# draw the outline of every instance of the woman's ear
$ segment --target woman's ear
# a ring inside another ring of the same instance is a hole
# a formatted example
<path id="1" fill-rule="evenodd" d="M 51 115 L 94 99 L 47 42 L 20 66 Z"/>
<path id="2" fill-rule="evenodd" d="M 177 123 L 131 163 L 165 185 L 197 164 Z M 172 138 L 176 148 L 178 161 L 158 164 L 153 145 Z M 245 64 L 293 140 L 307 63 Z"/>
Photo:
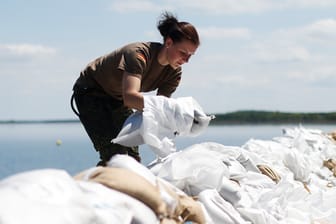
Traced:
<path id="1" fill-rule="evenodd" d="M 167 37 L 165 41 L 165 44 L 164 44 L 166 48 L 168 48 L 172 46 L 173 44 L 173 40 L 169 37 Z"/>

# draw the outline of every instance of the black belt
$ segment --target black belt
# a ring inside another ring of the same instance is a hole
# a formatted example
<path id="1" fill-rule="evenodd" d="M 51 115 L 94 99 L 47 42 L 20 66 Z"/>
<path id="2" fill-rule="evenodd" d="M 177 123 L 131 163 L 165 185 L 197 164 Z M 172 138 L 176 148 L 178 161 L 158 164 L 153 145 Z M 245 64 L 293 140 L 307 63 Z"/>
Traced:
<path id="1" fill-rule="evenodd" d="M 74 94 L 82 95 L 85 94 L 97 96 L 109 96 L 108 94 L 101 89 L 86 87 L 80 86 L 77 84 L 75 84 L 73 88 Z"/>
<path id="2" fill-rule="evenodd" d="M 74 102 L 74 97 L 75 93 L 74 91 L 71 97 L 70 104 L 73 112 L 79 117 L 80 116 L 79 112 L 75 109 Z"/>
<path id="3" fill-rule="evenodd" d="M 94 88 L 89 88 L 80 86 L 76 84 L 75 84 L 73 88 L 73 93 L 71 97 L 71 101 L 70 103 L 73 111 L 77 116 L 81 116 L 80 115 L 78 111 L 75 107 L 74 102 L 75 95 L 88 95 L 106 98 L 109 102 L 113 104 L 116 108 L 120 107 L 124 105 L 123 101 L 115 98 L 109 95 L 102 90 Z"/>

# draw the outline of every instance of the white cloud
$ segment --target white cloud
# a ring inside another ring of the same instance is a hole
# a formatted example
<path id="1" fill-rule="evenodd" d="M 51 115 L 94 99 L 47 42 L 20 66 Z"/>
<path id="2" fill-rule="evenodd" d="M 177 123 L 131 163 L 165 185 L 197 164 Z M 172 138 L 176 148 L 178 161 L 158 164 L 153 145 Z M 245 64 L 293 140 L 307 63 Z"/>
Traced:
<path id="1" fill-rule="evenodd" d="M 116 0 L 112 2 L 110 9 L 114 11 L 126 13 L 129 12 L 152 12 L 160 10 L 171 10 L 176 9 L 177 5 L 179 8 L 192 9 L 214 13 L 225 13 L 230 14 L 234 13 L 255 12 L 263 11 L 270 8 L 274 7 L 275 3 L 264 0 L 242 0 L 238 1 L 232 0 L 206 0 L 208 1 L 200 0 L 164 0 L 160 1 L 142 0 L 128 0 L 120 1 Z"/>
<path id="2" fill-rule="evenodd" d="M 327 40 L 328 41 L 332 40 L 333 43 L 335 43 L 334 41 L 336 37 L 336 20 L 334 19 L 323 19 L 325 20 L 320 20 L 313 23 L 303 28 L 303 33 L 309 35 L 310 38 L 314 40 L 322 41 L 322 42 Z"/>
<path id="3" fill-rule="evenodd" d="M 336 69 L 336 66 L 329 64 L 321 62 L 316 62 L 311 64 L 307 64 L 303 67 L 299 67 L 299 68 L 288 71 L 287 75 L 286 75 L 288 79 L 297 82 L 298 80 L 302 82 L 310 83 L 314 84 L 315 83 L 319 83 L 324 82 L 326 85 L 328 81 L 330 85 L 335 85 L 336 79 L 335 73 Z"/>
<path id="4" fill-rule="evenodd" d="M 263 12 L 273 10 L 278 10 L 298 8 L 306 8 L 327 7 L 336 5 L 336 1 L 332 0 L 281 0 L 283 1 L 275 0 L 219 0 L 206 0 L 208 1 L 200 0 L 188 0 L 178 1 L 180 0 L 168 1 L 166 2 L 173 2 L 174 5 L 177 4 L 182 8 L 190 8 L 210 13 L 221 14 L 231 14 L 254 13 Z"/>
<path id="5" fill-rule="evenodd" d="M 8 44 L 6 45 L 0 45 L 0 55 L 17 56 L 32 56 L 47 55 L 51 55 L 56 53 L 56 49 L 40 45 L 24 44 Z"/>
<path id="6" fill-rule="evenodd" d="M 289 45 L 283 45 L 274 43 L 272 44 L 261 44 L 251 47 L 252 51 L 256 57 L 255 59 L 258 61 L 270 63 L 268 62 L 290 62 L 307 61 L 311 56 L 308 50 L 305 48 L 301 46 Z"/>
<path id="7" fill-rule="evenodd" d="M 292 28 L 288 29 L 277 30 L 272 33 L 272 38 L 276 38 L 282 42 L 289 41 L 298 43 L 303 44 L 312 44 L 312 46 L 319 44 L 322 46 L 329 48 L 332 46 L 335 46 L 336 30 L 336 20 L 331 18 L 326 18 L 328 19 L 323 19 L 315 21 L 311 23 L 301 27 Z"/>
<path id="8" fill-rule="evenodd" d="M 336 4 L 336 2 L 333 0 L 287 0 L 286 2 L 285 0 L 287 8 L 294 7 L 322 7 L 335 6 Z M 277 0 L 273 0 L 275 1 Z"/>
<path id="9" fill-rule="evenodd" d="M 157 1 L 143 0 L 125 0 L 121 1 L 115 0 L 117 1 L 113 1 L 110 7 L 111 10 L 123 13 L 138 12 L 153 12 L 172 9 L 171 8 L 171 7 L 167 5 L 163 4 L 158 4 L 158 2 Z"/>
<path id="10" fill-rule="evenodd" d="M 262 75 L 260 74 L 254 75 L 253 74 L 251 79 L 251 74 L 241 74 L 227 75 L 223 75 L 223 74 L 220 76 L 216 76 L 218 77 L 214 80 L 224 86 L 233 86 L 241 88 L 247 88 L 247 87 L 251 88 L 265 86 L 271 83 L 267 75 Z"/>
<path id="11" fill-rule="evenodd" d="M 271 63 L 298 62 L 310 64 L 314 63 L 316 66 L 331 57 L 335 57 L 332 49 L 335 49 L 336 45 L 334 41 L 336 37 L 336 20 L 332 19 L 322 19 L 300 27 L 286 29 L 276 30 L 272 32 L 259 35 L 254 35 L 252 40 L 248 44 L 247 51 L 251 53 L 256 61 Z"/>
<path id="12" fill-rule="evenodd" d="M 336 59 L 334 53 L 335 45 L 334 41 L 329 43 L 323 40 L 329 39 L 333 40 L 335 20 L 331 19 L 323 19 L 294 28 L 275 30 L 268 33 L 264 33 L 250 32 L 247 28 L 244 32 L 249 41 L 227 41 L 222 44 L 220 48 L 214 48 L 209 45 L 205 54 L 197 58 L 196 63 L 192 67 L 193 71 L 188 73 L 194 74 L 189 77 L 184 76 L 185 81 L 201 88 L 208 86 L 220 85 L 224 87 L 247 88 L 263 88 L 266 86 L 307 86 L 315 88 L 334 85 L 336 81 L 335 72 L 336 68 L 333 64 Z M 215 28 L 211 27 L 200 29 L 202 35 L 213 38 L 216 34 L 223 37 L 228 36 L 229 31 L 224 28 Z M 320 42 L 311 41 L 313 35 Z M 234 29 L 231 30 L 244 30 L 240 28 Z M 207 74 L 206 79 L 204 79 L 204 74 Z M 204 44 L 210 44 L 209 41 Z"/>
<path id="13" fill-rule="evenodd" d="M 271 1 L 263 0 L 242 0 L 238 1 L 234 0 L 206 0 L 208 1 L 200 0 L 188 0 L 180 1 L 174 0 L 175 4 L 179 4 L 183 8 L 190 8 L 210 13 L 221 14 L 230 14 L 250 12 L 258 12 L 263 11 L 272 7 Z"/>
<path id="14" fill-rule="evenodd" d="M 256 13 L 274 10 L 281 10 L 297 8 L 305 8 L 328 7 L 336 5 L 336 1 L 332 0 L 259 0 L 206 0 L 208 1 L 200 0 L 162 0 L 158 1 L 148 0 L 126 0 L 122 1 L 114 0 L 111 5 L 110 10 L 124 13 L 133 12 L 155 12 L 165 10 L 174 10 L 178 7 L 187 10 L 197 10 L 203 12 L 218 14 L 233 14 L 252 13 Z"/>
<path id="15" fill-rule="evenodd" d="M 205 28 L 198 28 L 199 33 L 202 38 L 219 39 L 228 38 L 240 38 L 245 39 L 250 38 L 251 35 L 249 29 L 245 28 L 231 28 L 213 27 L 209 27 Z"/>

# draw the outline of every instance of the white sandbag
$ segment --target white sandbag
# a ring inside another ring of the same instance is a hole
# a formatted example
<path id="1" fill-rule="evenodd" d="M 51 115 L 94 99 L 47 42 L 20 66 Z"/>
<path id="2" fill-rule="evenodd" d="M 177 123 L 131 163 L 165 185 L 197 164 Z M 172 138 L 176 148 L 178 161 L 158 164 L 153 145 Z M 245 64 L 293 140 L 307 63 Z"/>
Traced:
<path id="1" fill-rule="evenodd" d="M 301 184 L 301 186 L 297 186 L 288 192 L 282 194 L 283 196 L 278 200 L 286 203 L 283 203 L 285 211 L 286 216 L 281 220 L 285 223 L 298 223 L 302 224 L 309 223 L 334 223 L 334 220 L 336 220 L 336 202 L 335 204 L 336 196 L 336 189 L 332 188 L 327 191 L 320 189 L 313 193 L 309 193 L 303 189 Z"/>
<path id="2" fill-rule="evenodd" d="M 162 96 L 148 96 L 144 95 L 144 108 L 142 113 L 136 113 L 132 115 L 126 120 L 122 129 L 116 138 L 112 139 L 112 142 L 127 146 L 134 146 L 144 144 L 148 144 L 154 152 L 156 154 L 161 157 L 165 157 L 176 150 L 173 140 L 176 136 L 195 136 L 200 134 L 208 125 L 213 116 L 207 116 L 197 102 L 191 97 L 184 97 L 175 99 Z"/>
<path id="3" fill-rule="evenodd" d="M 308 183 L 310 179 L 311 168 L 310 164 L 303 154 L 299 153 L 294 147 L 291 152 L 286 153 L 284 157 L 284 164 L 287 168 L 293 172 L 295 181 L 296 180 L 301 181 L 304 183 Z"/>
<path id="4" fill-rule="evenodd" d="M 120 154 L 116 154 L 118 155 L 115 155 L 108 161 L 107 166 L 110 167 L 123 168 L 134 172 L 143 177 L 152 184 L 156 186 L 156 176 L 146 167 L 137 161 L 132 157 L 127 155 Z"/>
<path id="5" fill-rule="evenodd" d="M 187 196 L 187 194 L 183 191 L 172 184 L 166 180 L 160 177 L 157 177 L 157 182 L 165 183 L 163 184 L 168 187 L 178 195 Z"/>
<path id="6" fill-rule="evenodd" d="M 170 214 L 174 211 L 178 203 L 177 198 L 172 197 L 167 191 L 166 189 L 169 188 L 174 192 L 179 193 L 183 192 L 179 190 L 174 186 L 162 179 L 157 177 L 146 167 L 137 161 L 132 157 L 126 155 L 118 154 L 114 156 L 113 156 L 107 164 L 108 168 L 109 167 L 123 168 L 134 172 L 143 177 L 153 185 L 158 187 L 162 199 L 166 204 Z"/>
<path id="7" fill-rule="evenodd" d="M 223 177 L 222 182 L 222 184 L 219 190 L 219 194 L 220 194 L 222 198 L 231 203 L 233 206 L 236 205 L 241 198 L 240 187 L 237 182 L 232 181 L 225 177 Z"/>
<path id="8" fill-rule="evenodd" d="M 173 187 L 175 192 L 183 192 L 175 188 L 175 187 L 165 180 L 153 174 L 151 170 L 142 164 L 137 161 L 132 157 L 126 155 L 120 154 L 116 154 L 118 155 L 113 156 L 107 164 L 108 168 L 109 167 L 123 168 L 134 172 L 143 177 L 153 185 L 157 185 L 157 182 L 160 181 L 169 186 L 169 187 Z"/>
<path id="9" fill-rule="evenodd" d="M 276 183 L 267 176 L 263 174 L 249 171 L 247 171 L 244 179 L 240 180 L 240 184 L 242 184 L 250 186 L 257 189 L 271 189 L 275 187 Z"/>
<path id="10" fill-rule="evenodd" d="M 157 176 L 159 172 L 162 167 L 163 162 L 161 161 L 157 161 L 157 160 L 155 161 L 150 163 L 147 167 L 153 174 Z"/>
<path id="11" fill-rule="evenodd" d="M 247 223 L 260 224 L 280 224 L 280 222 L 270 215 L 264 210 L 260 208 L 256 209 L 257 208 L 250 208 L 241 207 L 237 208 L 237 210 L 240 214 L 243 219 L 250 221 Z"/>
<path id="12" fill-rule="evenodd" d="M 242 148 L 235 146 L 229 146 L 225 145 L 215 142 L 203 142 L 198 144 L 209 151 L 212 151 L 217 153 L 220 155 L 221 159 L 224 159 L 229 157 L 233 158 L 237 158 L 241 153 Z"/>
<path id="13" fill-rule="evenodd" d="M 256 165 L 255 164 L 255 163 L 247 154 L 242 151 L 241 151 L 240 155 L 236 158 L 244 167 L 247 171 L 251 171 L 259 173 L 260 172 Z"/>
<path id="14" fill-rule="evenodd" d="M 260 198 L 265 194 L 269 192 L 272 192 L 276 184 L 268 177 L 262 174 L 249 171 L 246 174 L 245 178 L 244 178 L 239 181 L 240 187 L 240 192 L 241 198 L 238 202 L 234 203 L 236 208 L 240 207 L 249 208 L 261 203 Z M 268 201 L 265 202 L 268 203 Z"/>
<path id="15" fill-rule="evenodd" d="M 214 117 L 216 116 L 212 115 L 208 116 L 203 110 L 196 100 L 193 99 L 194 115 L 193 121 L 190 132 L 185 134 L 188 136 L 197 136 L 203 132 L 208 126 L 211 120 L 216 118 Z"/>
<path id="16" fill-rule="evenodd" d="M 276 141 L 266 140 L 251 139 L 245 143 L 242 147 L 242 148 L 246 150 L 245 154 L 248 154 L 249 157 L 252 158 L 255 164 L 265 164 L 272 165 L 273 168 L 276 164 L 283 166 L 282 159 L 283 161 L 284 153 L 288 151 L 290 151 L 289 150 L 288 146 Z"/>
<path id="17" fill-rule="evenodd" d="M 301 224 L 313 223 L 311 221 L 311 214 L 302 211 L 301 208 L 297 208 L 289 206 L 287 209 L 287 215 L 282 221 L 286 223 Z"/>
<path id="18" fill-rule="evenodd" d="M 169 98 L 162 96 L 144 96 L 144 100 L 143 119 L 147 119 L 149 122 L 146 124 L 149 126 L 144 128 L 152 133 L 152 128 L 158 129 L 154 134 L 159 137 L 164 136 L 168 137 L 177 135 L 182 136 L 195 136 L 201 133 L 209 124 L 210 120 L 215 117 L 206 115 L 202 108 L 195 99 L 191 97 Z M 161 126 L 153 126 L 156 124 L 152 122 L 153 117 Z M 165 129 L 160 129 L 163 127 Z M 145 121 L 142 122 L 146 123 Z"/>
<path id="19" fill-rule="evenodd" d="M 240 162 L 235 159 L 230 157 L 229 160 L 228 166 L 227 166 L 229 170 L 229 178 L 232 179 L 239 181 L 244 178 L 245 178 L 247 170 L 243 166 Z"/>
<path id="20" fill-rule="evenodd" d="M 225 146 L 221 144 L 213 142 L 204 142 L 198 144 L 198 147 L 201 147 L 212 153 L 216 153 L 218 158 L 228 167 L 229 171 L 225 176 L 233 179 L 238 180 L 245 177 L 245 174 L 248 170 L 256 172 L 260 172 L 255 163 L 250 157 L 248 151 L 239 147 L 233 146 Z"/>
<path id="21" fill-rule="evenodd" d="M 92 208 L 88 205 L 84 195 L 76 183 L 69 174 L 62 170 L 47 169 L 38 170 L 23 172 L 4 179 L 0 182 L 0 217 L 2 224 L 15 224 L 19 223 L 32 224 L 40 223 L 57 224 L 66 224 L 77 223 L 90 224 L 97 217 Z"/>
<path id="22" fill-rule="evenodd" d="M 177 187 L 185 192 L 189 195 L 198 195 L 202 191 L 209 188 L 214 189 L 219 189 L 221 185 L 223 176 L 224 176 L 228 173 L 228 169 L 224 163 L 218 158 L 218 154 L 207 150 L 200 145 L 196 144 L 186 149 L 181 151 L 176 155 L 171 158 L 166 160 L 162 165 L 158 173 L 158 176 L 168 181 Z"/>
<path id="23" fill-rule="evenodd" d="M 112 140 L 113 143 L 117 143 L 128 147 L 137 146 L 144 144 L 144 140 L 142 135 L 141 132 L 141 127 L 143 120 L 142 112 L 136 111 L 128 117 L 124 123 L 122 128 L 118 135 L 115 139 Z"/>
<path id="24" fill-rule="evenodd" d="M 219 194 L 216 190 L 212 189 L 208 189 L 203 191 L 198 195 L 198 197 L 199 201 L 203 204 L 209 216 L 213 222 L 213 223 L 238 224 L 246 224 L 251 222 L 246 222 L 237 211 L 230 203 L 225 201 Z"/>

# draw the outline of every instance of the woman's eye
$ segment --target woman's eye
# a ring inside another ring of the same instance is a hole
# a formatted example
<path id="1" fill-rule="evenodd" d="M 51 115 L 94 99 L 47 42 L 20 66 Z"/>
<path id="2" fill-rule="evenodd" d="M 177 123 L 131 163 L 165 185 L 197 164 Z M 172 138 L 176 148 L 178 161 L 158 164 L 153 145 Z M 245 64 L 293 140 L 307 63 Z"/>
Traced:
<path id="1" fill-rule="evenodd" d="M 188 57 L 189 56 L 186 52 L 182 51 L 180 51 L 180 55 L 184 57 Z"/>

